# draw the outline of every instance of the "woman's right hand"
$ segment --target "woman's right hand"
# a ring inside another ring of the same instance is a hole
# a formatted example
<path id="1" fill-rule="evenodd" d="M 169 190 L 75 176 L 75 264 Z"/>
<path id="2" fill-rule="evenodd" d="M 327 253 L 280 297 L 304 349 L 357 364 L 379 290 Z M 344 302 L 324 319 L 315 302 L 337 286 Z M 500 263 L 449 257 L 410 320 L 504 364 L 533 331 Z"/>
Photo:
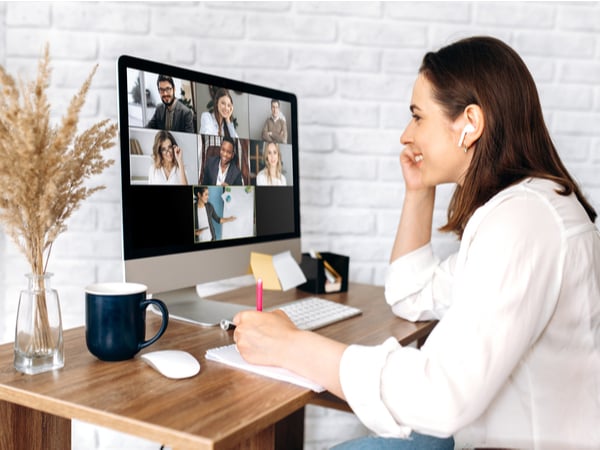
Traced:
<path id="1" fill-rule="evenodd" d="M 270 312 L 244 311 L 236 314 L 232 321 L 237 325 L 234 334 L 234 340 L 239 351 L 243 358 L 252 363 L 256 364 L 281 366 L 285 359 L 283 355 L 291 348 L 285 342 L 291 342 L 291 336 L 299 331 L 286 314 L 281 309 Z"/>
<path id="2" fill-rule="evenodd" d="M 181 149 L 179 146 L 175 145 L 173 148 L 174 154 L 178 162 L 184 161 L 183 160 L 183 154 Z"/>
<path id="3" fill-rule="evenodd" d="M 428 188 L 428 186 L 425 186 L 422 180 L 421 166 L 424 163 L 422 155 L 414 153 L 409 147 L 405 147 L 400 156 L 400 163 L 407 191 L 416 191 Z"/>
<path id="4" fill-rule="evenodd" d="M 435 200 L 435 186 L 429 186 L 423 182 L 423 166 L 426 162 L 420 153 L 415 153 L 407 145 L 400 155 L 400 161 L 406 188 L 400 221 L 392 251 L 390 261 L 394 261 L 398 258 L 430 242 L 431 238 L 433 211 Z"/>
<path id="5" fill-rule="evenodd" d="M 223 115 L 224 120 L 225 118 L 226 123 L 230 123 L 232 122 L 233 112 L 233 106 L 231 106 Z"/>

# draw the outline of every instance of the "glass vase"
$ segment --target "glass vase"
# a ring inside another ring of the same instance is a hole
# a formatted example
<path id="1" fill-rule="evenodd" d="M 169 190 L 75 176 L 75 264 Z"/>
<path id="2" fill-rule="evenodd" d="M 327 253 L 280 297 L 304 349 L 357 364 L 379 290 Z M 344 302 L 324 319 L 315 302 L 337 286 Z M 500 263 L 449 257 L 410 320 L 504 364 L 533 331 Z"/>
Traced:
<path id="1" fill-rule="evenodd" d="M 26 374 L 35 374 L 61 368 L 64 366 L 64 350 L 62 320 L 59 299 L 57 291 L 51 288 L 51 273 L 43 274 L 28 274 L 28 288 L 20 293 L 19 303 L 16 322 L 14 350 L 14 365 L 15 369 Z"/>

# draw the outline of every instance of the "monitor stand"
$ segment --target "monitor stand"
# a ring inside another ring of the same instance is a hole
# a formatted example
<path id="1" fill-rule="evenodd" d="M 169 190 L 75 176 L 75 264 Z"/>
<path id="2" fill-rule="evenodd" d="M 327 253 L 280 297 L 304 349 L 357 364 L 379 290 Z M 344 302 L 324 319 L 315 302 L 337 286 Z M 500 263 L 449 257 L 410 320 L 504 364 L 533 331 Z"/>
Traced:
<path id="1" fill-rule="evenodd" d="M 213 300 L 199 296 L 198 291 L 196 287 L 189 287 L 171 291 L 162 292 L 152 296 L 153 298 L 162 300 L 167 306 L 170 318 L 177 319 L 205 326 L 216 326 L 224 319 L 231 320 L 237 312 L 244 310 L 252 309 L 252 307 L 247 305 L 242 305 Z M 153 312 L 160 314 L 159 309 L 152 307 Z"/>

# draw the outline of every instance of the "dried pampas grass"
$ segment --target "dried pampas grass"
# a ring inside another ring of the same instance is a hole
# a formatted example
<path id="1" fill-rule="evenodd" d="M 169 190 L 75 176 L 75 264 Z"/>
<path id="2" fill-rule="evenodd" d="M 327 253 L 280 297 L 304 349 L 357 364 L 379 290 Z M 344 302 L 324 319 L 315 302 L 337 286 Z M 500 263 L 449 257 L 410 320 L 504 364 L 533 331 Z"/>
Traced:
<path id="1" fill-rule="evenodd" d="M 16 82 L 0 65 L 0 203 L 0 223 L 25 255 L 34 274 L 40 275 L 45 273 L 51 247 L 58 235 L 66 229 L 66 221 L 85 199 L 104 186 L 86 187 L 85 180 L 100 173 L 115 161 L 103 159 L 103 152 L 112 147 L 117 130 L 117 125 L 105 119 L 76 135 L 79 116 L 97 66 L 95 66 L 79 91 L 72 99 L 62 120 L 58 126 L 52 126 L 50 119 L 50 107 L 46 93 L 49 83 L 51 70 L 47 44 L 38 66 L 38 73 L 35 82 Z"/>

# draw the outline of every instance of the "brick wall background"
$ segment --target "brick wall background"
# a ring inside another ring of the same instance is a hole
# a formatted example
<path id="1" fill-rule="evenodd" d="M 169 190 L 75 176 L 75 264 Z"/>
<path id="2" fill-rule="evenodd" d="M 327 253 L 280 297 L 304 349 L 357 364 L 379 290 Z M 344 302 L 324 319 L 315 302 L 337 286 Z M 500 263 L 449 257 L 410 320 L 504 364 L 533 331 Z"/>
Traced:
<path id="1" fill-rule="evenodd" d="M 303 250 L 313 248 L 350 255 L 351 280 L 381 285 L 401 208 L 403 185 L 397 157 L 402 149 L 398 139 L 409 118 L 408 104 L 415 75 L 423 53 L 467 35 L 490 34 L 507 41 L 522 55 L 536 79 L 549 127 L 566 165 L 580 183 L 596 208 L 600 210 L 600 5 L 595 2 L 222 2 L 37 2 L 1 2 L 0 7 L 0 62 L 11 74 L 33 79 L 44 43 L 49 41 L 53 71 L 50 95 L 56 119 L 96 62 L 99 66 L 80 123 L 84 127 L 104 118 L 117 119 L 115 73 L 115 58 L 124 53 L 295 92 L 299 100 L 299 129 Z M 83 287 L 93 282 L 121 279 L 121 258 L 119 196 L 119 169 L 117 164 L 93 181 L 107 185 L 107 189 L 96 194 L 69 220 L 69 229 L 55 243 L 49 269 L 56 274 L 52 282 L 60 291 L 65 329 L 83 324 Z M 25 285 L 26 263 L 8 238 L 0 232 L 0 342 L 12 341 L 19 290 Z M 364 431 L 351 415 L 311 407 L 307 420 L 307 449 L 321 449 Z M 75 422 L 73 448 L 98 449 L 159 449 L 158 445 Z M 442 225 L 452 186 L 439 190 L 434 226 Z M 453 237 L 435 233 L 433 240 L 435 249 L 444 256 L 457 247 Z M 108 156 L 119 158 L 116 147 Z"/>

